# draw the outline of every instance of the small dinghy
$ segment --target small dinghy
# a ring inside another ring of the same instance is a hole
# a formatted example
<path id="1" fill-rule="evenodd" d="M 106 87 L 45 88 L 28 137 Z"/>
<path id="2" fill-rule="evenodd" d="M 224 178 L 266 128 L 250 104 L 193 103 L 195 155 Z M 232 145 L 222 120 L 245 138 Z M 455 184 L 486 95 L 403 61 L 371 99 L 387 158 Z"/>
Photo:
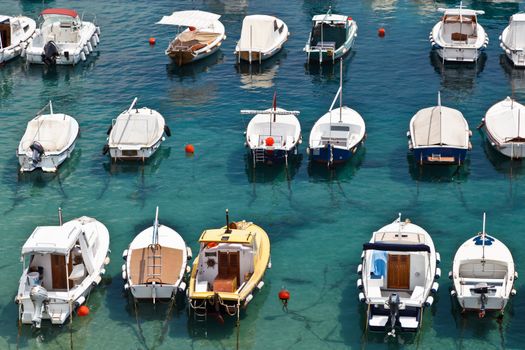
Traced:
<path id="1" fill-rule="evenodd" d="M 481 126 L 485 127 L 487 137 L 492 147 L 502 154 L 513 159 L 517 159 L 525 157 L 525 106 L 508 97 L 506 99 L 499 102 L 494 105 L 487 111 L 485 116 L 482 120 Z"/>
<path id="2" fill-rule="evenodd" d="M 301 113 L 298 111 L 291 111 L 285 110 L 276 106 L 276 96 L 274 93 L 273 103 L 273 107 L 265 110 L 241 110 L 241 114 L 255 114 L 248 124 L 246 132 L 246 146 L 250 149 L 250 153 L 252 158 L 254 168 L 258 162 L 270 164 L 281 162 L 288 164 L 288 158 L 292 155 L 297 155 L 298 149 L 298 145 L 302 142 L 301 131 L 301 127 L 297 116 Z"/>
<path id="3" fill-rule="evenodd" d="M 191 250 L 179 234 L 174 230 L 166 226 L 159 224 L 157 207 L 153 225 L 139 233 L 123 253 L 123 257 L 126 261 L 122 268 L 123 279 L 126 281 L 124 289 L 130 292 L 135 299 L 152 300 L 153 304 L 158 299 L 173 299 L 177 293 L 186 293 L 186 279 L 189 269 L 187 262 L 191 257 Z"/>
<path id="4" fill-rule="evenodd" d="M 101 277 L 105 272 L 105 267 L 109 262 L 109 234 L 107 228 L 101 223 L 95 219 L 84 216 L 62 224 L 61 208 L 59 211 L 60 226 L 37 226 L 22 248 L 22 255 L 23 269 L 15 302 L 19 305 L 19 316 L 21 323 L 30 324 L 39 329 L 43 320 L 50 320 L 52 324 L 62 324 L 72 315 L 75 310 L 85 302 L 91 290 L 100 283 Z"/>
<path id="5" fill-rule="evenodd" d="M 169 16 L 165 16 L 157 23 L 160 24 L 177 26 L 180 31 L 180 27 L 187 27 L 185 30 L 178 34 L 170 43 L 165 52 L 179 66 L 193 62 L 209 56 L 218 51 L 222 43 L 226 38 L 224 25 L 218 20 L 221 16 L 213 13 L 195 10 L 196 11 L 178 11 Z"/>
<path id="6" fill-rule="evenodd" d="M 515 295 L 516 291 L 513 287 L 514 282 L 517 278 L 513 258 L 508 248 L 500 241 L 492 236 L 487 235 L 485 231 L 485 222 L 486 216 L 484 212 L 483 219 L 483 230 L 475 236 L 469 239 L 459 247 L 455 255 L 453 263 L 453 268 L 449 275 L 454 284 L 451 296 L 456 297 L 463 311 L 477 311 L 480 318 L 485 316 L 486 311 L 499 311 L 502 315 L 510 297 Z"/>
<path id="7" fill-rule="evenodd" d="M 438 105 L 434 107 L 430 107 L 419 110 L 412 118 L 410 122 L 410 129 L 407 133 L 409 150 L 413 152 L 414 160 L 420 164 L 454 164 L 461 165 L 465 160 L 467 153 L 472 147 L 469 139 L 472 134 L 470 130 L 467 122 L 460 111 L 447 107 L 441 106 L 441 102 L 440 93 L 438 93 Z"/>
<path id="8" fill-rule="evenodd" d="M 308 151 L 311 160 L 318 162 L 326 163 L 329 167 L 336 163 L 341 163 L 347 161 L 356 153 L 358 149 L 364 142 L 366 134 L 365 122 L 359 113 L 352 109 L 342 105 L 342 60 L 340 63 L 340 85 L 336 95 L 327 113 L 317 120 L 310 133 L 309 146 Z M 339 100 L 340 108 L 333 109 L 338 98 Z"/>
<path id="9" fill-rule="evenodd" d="M 40 167 L 44 172 L 55 172 L 60 164 L 62 164 L 71 154 L 75 147 L 76 141 L 79 135 L 79 126 L 77 121 L 72 117 L 63 113 L 54 114 L 53 109 L 51 100 L 47 105 L 38 112 L 36 117 L 29 121 L 25 132 L 19 144 L 17 151 L 21 172 L 30 172 Z M 49 114 L 42 114 L 48 107 L 49 109 Z"/>
<path id="10" fill-rule="evenodd" d="M 22 54 L 33 37 L 36 29 L 36 23 L 33 19 L 23 16 L 12 17 L 8 16 L 0 15 L 0 64 L 17 57 Z"/>
<path id="11" fill-rule="evenodd" d="M 109 153 L 111 158 L 115 160 L 140 160 L 144 161 L 150 157 L 156 152 L 164 138 L 164 134 L 171 137 L 171 132 L 162 115 L 158 112 L 152 109 L 146 107 L 136 108 L 137 98 L 135 98 L 129 108 L 114 119 L 108 131 L 108 142 L 103 149 L 103 154 Z"/>
<path id="12" fill-rule="evenodd" d="M 52 65 L 75 65 L 81 61 L 85 61 L 99 43 L 100 29 L 94 22 L 83 21 L 75 10 L 59 8 L 50 8 L 40 12 L 43 19 L 41 26 L 37 31 L 34 38 L 27 48 L 26 53 L 26 58 L 29 63 Z"/>
<path id="13" fill-rule="evenodd" d="M 329 62 L 333 63 L 338 59 L 342 57 L 350 51 L 357 36 L 357 24 L 352 18 L 342 15 L 332 14 L 331 7 L 326 14 L 313 16 L 312 20 L 313 24 L 311 32 L 307 43 L 303 50 L 306 52 L 308 62 L 317 62 L 321 64 L 324 62 Z"/>
<path id="14" fill-rule="evenodd" d="M 223 313 L 239 317 L 241 307 L 246 308 L 249 302 L 253 299 L 254 293 L 264 286 L 263 278 L 267 268 L 271 268 L 270 255 L 270 241 L 268 236 L 262 228 L 250 222 L 242 221 L 229 223 L 228 210 L 226 210 L 226 226 L 219 229 L 209 229 L 204 231 L 199 238 L 200 248 L 199 254 L 194 261 L 191 276 L 188 295 L 190 308 L 195 320 L 206 320 L 209 313 L 213 314 L 220 322 Z"/>
<path id="15" fill-rule="evenodd" d="M 443 17 L 433 28 L 429 37 L 432 46 L 437 52 L 443 61 L 470 62 L 474 62 L 478 59 L 480 54 L 488 45 L 489 39 L 483 27 L 478 23 L 477 16 L 484 14 L 484 11 L 480 11 L 463 8 L 461 2 L 459 8 L 449 9 L 439 8 L 438 11 L 444 13 Z"/>
<path id="16" fill-rule="evenodd" d="M 392 223 L 383 227 L 374 233 L 369 243 L 363 245 L 362 263 L 358 267 L 358 274 L 362 276 L 357 283 L 358 288 L 363 291 L 359 293 L 359 300 L 368 305 L 367 312 L 367 327 L 372 331 L 388 331 L 390 336 L 395 336 L 396 329 L 403 331 L 416 331 L 421 327 L 424 307 L 432 305 L 434 298 L 429 294 L 437 292 L 439 286 L 435 279 L 440 277 L 441 272 L 437 265 L 440 259 L 429 234 L 422 228 L 412 223 L 407 219 L 403 222 L 399 213 L 399 218 Z"/>
<path id="17" fill-rule="evenodd" d="M 511 15 L 509 25 L 504 30 L 500 38 L 500 46 L 504 51 L 509 60 L 517 67 L 525 67 L 525 13 L 520 13 Z"/>
<path id="18" fill-rule="evenodd" d="M 238 58 L 238 63 L 242 60 L 247 61 L 250 63 L 263 61 L 271 57 L 280 51 L 284 44 L 288 39 L 289 34 L 287 25 L 281 20 L 273 16 L 263 15 L 252 15 L 244 17 L 242 26 L 241 35 L 235 49 L 235 53 Z"/>

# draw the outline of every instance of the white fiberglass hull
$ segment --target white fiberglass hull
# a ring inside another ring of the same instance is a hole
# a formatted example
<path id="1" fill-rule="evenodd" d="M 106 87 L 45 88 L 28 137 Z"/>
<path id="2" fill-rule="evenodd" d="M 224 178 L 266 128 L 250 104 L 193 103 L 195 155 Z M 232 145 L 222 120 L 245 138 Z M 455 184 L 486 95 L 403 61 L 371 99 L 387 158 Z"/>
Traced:
<path id="1" fill-rule="evenodd" d="M 429 39 L 433 48 L 435 49 L 443 61 L 462 62 L 473 62 L 477 61 L 481 53 L 487 46 L 489 42 L 489 39 L 481 25 L 477 24 L 477 36 L 475 40 L 467 39 L 467 42 L 453 41 L 449 39 L 445 39 L 443 32 L 443 24 L 440 20 L 433 28 L 430 34 Z"/>
<path id="2" fill-rule="evenodd" d="M 35 34 L 36 24 L 34 20 L 30 18 L 23 16 L 18 17 L 14 17 L 13 19 L 18 19 L 21 24 L 21 27 L 28 29 L 26 30 L 21 29 L 15 33 L 15 38 L 10 39 L 14 41 L 11 45 L 4 47 L 0 49 L 0 64 L 8 61 L 22 55 L 24 51 L 31 41 Z"/>
<path id="3" fill-rule="evenodd" d="M 75 148 L 76 142 L 76 136 L 75 139 L 71 145 L 68 148 L 61 152 L 56 154 L 47 154 L 43 155 L 40 162 L 34 164 L 32 158 L 32 151 L 24 154 L 18 154 L 19 163 L 21 172 L 30 172 L 40 167 L 44 172 L 56 172 L 58 168 L 64 161 L 70 157 Z"/>
<path id="4" fill-rule="evenodd" d="M 160 146 L 162 141 L 162 138 L 151 147 L 136 148 L 123 146 L 117 147 L 109 147 L 110 157 L 114 160 L 132 160 L 130 161 L 142 160 L 143 161 L 151 157 L 157 150 Z"/>

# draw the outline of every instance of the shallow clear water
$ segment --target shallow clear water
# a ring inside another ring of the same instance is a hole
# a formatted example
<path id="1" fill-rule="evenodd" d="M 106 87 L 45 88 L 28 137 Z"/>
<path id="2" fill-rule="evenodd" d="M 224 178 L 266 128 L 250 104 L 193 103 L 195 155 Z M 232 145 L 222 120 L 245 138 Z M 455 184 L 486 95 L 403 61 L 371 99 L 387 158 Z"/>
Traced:
<path id="1" fill-rule="evenodd" d="M 233 218 L 252 220 L 267 230 L 271 238 L 273 268 L 267 272 L 265 287 L 241 318 L 240 347 L 252 349 L 361 348 L 523 348 L 521 333 L 525 325 L 524 287 L 520 279 L 517 283 L 518 296 L 510 304 L 503 322 L 460 315 L 448 295 L 450 283 L 446 276 L 456 249 L 464 240 L 480 230 L 482 211 L 488 211 L 488 230 L 509 245 L 520 272 L 525 259 L 523 225 L 525 192 L 522 162 L 507 161 L 486 147 L 482 134 L 473 131 L 471 159 L 460 171 L 419 171 L 407 157 L 406 132 L 410 118 L 418 109 L 435 104 L 437 91 L 441 90 L 443 104 L 461 110 L 474 130 L 488 107 L 510 94 L 525 101 L 525 72 L 510 68 L 497 44 L 510 15 L 524 8 L 518 3 L 471 1 L 464 3 L 486 11 L 480 19 L 491 39 L 485 58 L 474 66 L 442 67 L 430 50 L 427 34 L 439 17 L 430 1 L 332 1 L 334 12 L 351 15 L 360 25 L 355 49 L 344 64 L 344 100 L 365 117 L 368 131 L 367 145 L 353 162 L 332 172 L 308 164 L 303 143 L 303 158 L 286 171 L 278 167 L 252 170 L 243 146 L 245 122 L 238 110 L 269 108 L 275 89 L 280 107 L 300 110 L 304 141 L 316 119 L 327 110 L 338 87 L 338 69 L 305 67 L 302 49 L 309 33 L 310 17 L 327 10 L 323 1 L 257 1 L 249 2 L 191 1 L 109 2 L 95 1 L 50 1 L 52 7 L 69 7 L 95 14 L 103 32 L 97 57 L 78 67 L 51 70 L 40 66 L 28 67 L 19 59 L 0 69 L 0 155 L 0 208 L 2 212 L 0 243 L 0 348 L 69 349 L 71 338 L 76 349 L 105 348 L 171 349 L 236 347 L 237 332 L 233 324 L 193 327 L 182 307 L 166 322 L 166 306 L 139 305 L 139 328 L 133 308 L 121 294 L 120 255 L 137 232 L 151 223 L 156 205 L 160 206 L 160 221 L 176 229 L 197 252 L 197 239 L 203 229 L 223 225 L 225 208 L 229 208 Z M 56 224 L 59 205 L 67 219 L 83 215 L 95 216 L 110 229 L 112 258 L 104 285 L 94 291 L 87 302 L 92 313 L 86 318 L 74 318 L 72 336 L 68 327 L 45 327 L 36 333 L 24 326 L 18 338 L 17 308 L 13 301 L 21 268 L 18 263 L 21 246 L 36 225 Z M 421 333 L 387 340 L 382 334 L 364 335 L 364 307 L 357 302 L 355 271 L 363 244 L 373 231 L 395 219 L 399 211 L 429 231 L 441 255 L 443 276 L 436 303 L 425 314 Z M 73 157 L 54 175 L 38 173 L 20 176 L 14 152 L 28 120 L 51 98 L 56 110 L 77 117 L 83 133 Z M 140 103 L 162 112 L 173 133 L 147 165 L 112 166 L 101 153 L 109 123 L 138 95 Z M 177 9 L 202 9 L 222 14 L 228 37 L 219 54 L 192 66 L 177 68 L 162 54 L 174 30 L 154 24 L 160 17 Z M 284 51 L 260 68 L 236 67 L 233 52 L 243 16 L 258 13 L 274 14 L 286 21 L 292 33 Z M 41 2 L 0 0 L 2 14 L 23 13 L 35 18 L 42 8 Z M 292 294 L 288 313 L 283 312 L 276 294 L 284 285 Z M 195 157 L 185 156 L 184 144 L 195 144 Z M 386 38 L 377 38 L 378 27 L 386 28 Z M 158 45 L 150 47 L 146 40 L 153 35 Z M 435 7 L 455 4 L 449 0 Z"/>

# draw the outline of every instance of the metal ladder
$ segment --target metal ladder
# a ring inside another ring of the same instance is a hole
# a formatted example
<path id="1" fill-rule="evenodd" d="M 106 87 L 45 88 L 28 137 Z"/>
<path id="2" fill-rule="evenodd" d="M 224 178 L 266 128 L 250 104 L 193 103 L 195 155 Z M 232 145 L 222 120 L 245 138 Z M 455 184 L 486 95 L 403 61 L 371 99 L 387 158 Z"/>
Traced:
<path id="1" fill-rule="evenodd" d="M 152 244 L 148 247 L 153 250 L 153 255 L 148 255 L 147 259 L 147 272 L 148 270 L 147 277 L 149 279 L 159 279 L 161 275 L 162 271 L 162 255 L 160 253 L 160 246 L 153 244 Z M 155 272 L 158 267 L 158 273 Z M 159 252 L 158 254 L 157 251 L 159 251 Z"/>
<path id="2" fill-rule="evenodd" d="M 198 300 L 192 300 L 191 303 L 191 307 L 193 311 L 194 320 L 198 322 L 206 322 L 207 320 L 207 300 L 200 301 L 200 305 Z"/>
<path id="3" fill-rule="evenodd" d="M 256 164 L 257 163 L 266 161 L 265 160 L 265 150 L 263 149 L 259 149 L 259 148 L 254 150 L 254 156 L 253 154 L 254 164 L 254 168 Z"/>

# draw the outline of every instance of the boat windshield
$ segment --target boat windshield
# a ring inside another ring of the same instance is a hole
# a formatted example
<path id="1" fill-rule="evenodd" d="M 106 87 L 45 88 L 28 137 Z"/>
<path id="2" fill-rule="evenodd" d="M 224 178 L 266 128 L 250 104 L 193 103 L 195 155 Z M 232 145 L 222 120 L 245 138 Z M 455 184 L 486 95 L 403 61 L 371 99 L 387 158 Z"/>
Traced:
<path id="1" fill-rule="evenodd" d="M 334 49 L 341 47 L 345 43 L 347 31 L 344 23 L 322 22 L 318 22 L 313 25 L 310 46 L 322 46 L 327 47 L 333 45 Z"/>

